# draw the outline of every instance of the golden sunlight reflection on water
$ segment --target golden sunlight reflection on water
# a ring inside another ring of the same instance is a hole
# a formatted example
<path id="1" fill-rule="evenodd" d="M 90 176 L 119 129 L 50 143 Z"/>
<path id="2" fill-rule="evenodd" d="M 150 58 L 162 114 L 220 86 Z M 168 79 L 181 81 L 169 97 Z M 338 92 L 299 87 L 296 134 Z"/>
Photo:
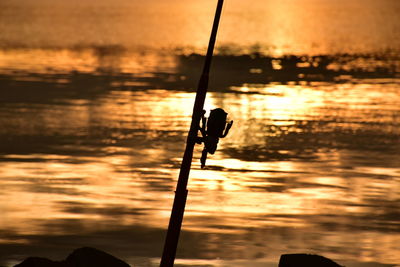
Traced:
<path id="1" fill-rule="evenodd" d="M 391 85 L 354 85 L 344 91 L 342 85 L 319 85 L 321 86 L 293 85 L 243 86 L 259 92 L 255 94 L 227 93 L 211 92 L 206 104 L 207 108 L 222 107 L 229 111 L 235 123 L 229 136 L 220 142 L 220 151 L 209 157 L 206 170 L 199 169 L 200 146 L 196 150 L 189 186 L 190 191 L 184 225 L 185 232 L 208 237 L 201 243 L 213 252 L 202 252 L 198 258 L 227 257 L 234 251 L 240 251 L 238 258 L 251 259 L 257 254 L 266 261 L 275 261 L 280 253 L 303 250 L 323 253 L 327 256 L 346 260 L 392 262 L 399 260 L 395 244 L 400 241 L 395 218 L 389 219 L 397 207 L 399 178 L 398 159 L 373 151 L 386 160 L 386 165 L 368 166 L 377 164 L 373 156 L 365 158 L 362 151 L 335 144 L 312 147 L 303 147 L 304 140 L 320 133 L 343 131 L 355 132 L 365 127 L 364 123 L 378 123 L 385 134 L 398 134 L 399 117 L 393 117 L 399 96 L 391 91 Z M 15 135 L 35 136 L 45 134 L 50 138 L 71 139 L 67 144 L 54 143 L 40 153 L 6 154 L 2 156 L 0 205 L 2 209 L 1 228 L 17 234 L 20 238 L 3 238 L 1 243 L 30 244 L 29 235 L 63 235 L 70 231 L 85 233 L 84 229 L 57 228 L 49 234 L 45 222 L 52 221 L 77 220 L 86 227 L 114 225 L 122 226 L 145 225 L 149 228 L 166 229 L 186 131 L 189 124 L 194 93 L 162 90 L 146 91 L 110 91 L 94 99 L 65 101 L 46 105 L 29 105 L 10 113 L 7 120 L 2 120 L 2 134 L 12 131 Z M 184 233 L 182 243 L 193 242 Z M 318 250 L 327 243 L 334 249 Z M 315 121 L 326 122 L 321 125 L 307 125 Z M 354 246 L 361 248 L 362 253 L 351 250 Z M 290 138 L 292 134 L 299 135 L 295 141 Z M 318 142 L 332 142 L 322 137 Z M 10 104 L 1 110 L 11 111 Z M 385 206 L 382 211 L 379 207 L 379 203 Z M 369 130 L 379 130 L 370 125 Z M 234 90 L 243 91 L 241 87 Z M 372 238 L 378 242 L 371 243 Z"/>
<path id="2" fill-rule="evenodd" d="M 118 47 L 101 48 L 91 47 L 79 49 L 53 49 L 16 49 L 0 50 L 0 67 L 2 73 L 22 71 L 28 71 L 43 74 L 79 72 L 87 73 L 88 72 L 110 71 L 114 72 L 119 71 L 123 73 L 140 73 L 144 75 L 156 70 L 160 71 L 168 69 L 176 65 L 175 58 L 165 53 L 147 53 L 126 50 Z"/>
<path id="3" fill-rule="evenodd" d="M 397 10 L 399 3 L 393 0 L 339 1 L 306 0 L 302 1 L 253 1 L 231 0 L 225 7 L 205 109 L 224 108 L 234 122 L 230 134 L 219 142 L 219 151 L 208 157 L 206 170 L 200 169 L 199 159 L 202 147 L 196 147 L 189 184 L 189 196 L 177 262 L 185 266 L 198 264 L 212 266 L 265 266 L 277 262 L 280 254 L 301 252 L 322 254 L 340 262 L 392 264 L 399 262 L 400 114 L 399 60 L 396 54 L 399 42 Z M 0 87 L 0 248 L 0 266 L 40 252 L 48 257 L 65 256 L 70 248 L 84 245 L 99 246 L 107 251 L 119 253 L 134 266 L 158 266 L 194 99 L 194 92 L 204 58 L 190 52 L 203 52 L 209 33 L 214 1 L 173 1 L 177 8 L 168 13 L 166 1 L 80 1 L 30 1 L 25 7 L 7 0 L 0 2 L 0 48 Z"/>
<path id="4" fill-rule="evenodd" d="M 207 42 L 216 1 L 170 1 L 167 5 L 164 1 L 158 0 L 149 2 L 121 0 L 117 1 L 102 0 L 95 3 L 89 0 L 83 1 L 56 2 L 45 0 L 14 2 L 16 1 L 4 0 L 0 4 L 1 11 L 0 24 L 2 31 L 0 46 L 7 48 L 17 47 L 40 48 L 68 48 L 94 46 L 119 46 L 127 48 L 133 47 L 174 48 L 198 52 L 203 50 Z M 240 50 L 246 53 L 256 50 L 281 55 L 293 53 L 300 54 L 366 52 L 398 48 L 399 42 L 398 13 L 399 3 L 395 0 L 359 0 L 339 1 L 305 0 L 296 2 L 285 0 L 273 1 L 254 0 L 251 4 L 238 0 L 232 0 L 225 4 L 220 28 L 218 50 Z"/>

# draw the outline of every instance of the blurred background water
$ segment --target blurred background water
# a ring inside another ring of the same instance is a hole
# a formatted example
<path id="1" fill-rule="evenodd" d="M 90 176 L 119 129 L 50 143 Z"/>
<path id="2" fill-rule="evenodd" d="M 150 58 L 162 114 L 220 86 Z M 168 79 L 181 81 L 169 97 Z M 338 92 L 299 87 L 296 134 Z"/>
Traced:
<path id="1" fill-rule="evenodd" d="M 280 254 L 301 252 L 322 254 L 348 266 L 379 266 L 400 264 L 400 222 L 400 2 L 396 0 L 267 0 L 240 1 L 227 0 L 223 12 L 206 104 L 208 110 L 217 107 L 225 108 L 235 123 L 228 137 L 221 140 L 217 153 L 209 157 L 206 171 L 199 168 L 200 147 L 196 148 L 189 184 L 189 195 L 178 253 L 177 266 L 277 266 Z M 82 246 L 93 246 L 118 256 L 135 266 L 158 266 L 192 109 L 196 87 L 202 66 L 216 4 L 214 0 L 167 1 L 89 0 L 0 0 L 0 190 L 0 265 L 10 266 L 32 254 L 62 260 L 72 249 Z"/>

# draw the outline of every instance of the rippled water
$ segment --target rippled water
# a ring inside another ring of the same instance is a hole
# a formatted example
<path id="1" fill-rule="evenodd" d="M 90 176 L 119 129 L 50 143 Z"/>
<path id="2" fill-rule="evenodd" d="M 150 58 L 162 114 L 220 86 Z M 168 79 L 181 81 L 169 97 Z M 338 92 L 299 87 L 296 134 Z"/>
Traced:
<path id="1" fill-rule="evenodd" d="M 206 170 L 199 169 L 200 146 L 196 148 L 189 184 L 189 195 L 176 263 L 181 266 L 277 266 L 280 254 L 300 252 L 321 254 L 347 266 L 378 266 L 399 264 L 400 221 L 400 89 L 399 21 L 395 15 L 399 13 L 399 1 L 338 1 L 304 0 L 293 6 L 287 1 L 255 1 L 249 6 L 234 0 L 226 2 L 206 103 L 207 110 L 221 106 L 235 123 L 228 137 L 220 141 L 219 150 L 208 158 Z M 0 2 L 0 27 L 3 33 L 0 37 L 0 175 L 0 265 L 10 266 L 30 255 L 62 259 L 73 249 L 82 246 L 93 246 L 109 252 L 136 266 L 158 266 L 193 105 L 196 86 L 204 59 L 204 52 L 215 1 L 193 1 L 189 4 L 174 2 L 176 9 L 166 14 L 166 5 L 163 1 L 133 2 L 84 1 L 80 3 L 17 1 Z"/>

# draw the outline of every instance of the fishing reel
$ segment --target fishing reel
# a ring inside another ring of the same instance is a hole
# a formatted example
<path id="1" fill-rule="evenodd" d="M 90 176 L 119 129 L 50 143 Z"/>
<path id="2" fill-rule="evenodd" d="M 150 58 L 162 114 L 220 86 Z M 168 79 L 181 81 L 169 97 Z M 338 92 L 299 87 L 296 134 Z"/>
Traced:
<path id="1" fill-rule="evenodd" d="M 208 118 L 204 117 L 206 111 L 204 109 L 201 118 L 202 126 L 199 125 L 199 129 L 203 137 L 197 137 L 197 143 L 199 144 L 204 143 L 204 147 L 200 161 L 201 163 L 201 168 L 204 168 L 207 156 L 208 153 L 213 154 L 215 153 L 220 138 L 226 137 L 229 132 L 230 128 L 232 127 L 233 121 L 227 122 L 227 114 L 222 108 L 217 108 L 210 111 L 210 114 Z"/>

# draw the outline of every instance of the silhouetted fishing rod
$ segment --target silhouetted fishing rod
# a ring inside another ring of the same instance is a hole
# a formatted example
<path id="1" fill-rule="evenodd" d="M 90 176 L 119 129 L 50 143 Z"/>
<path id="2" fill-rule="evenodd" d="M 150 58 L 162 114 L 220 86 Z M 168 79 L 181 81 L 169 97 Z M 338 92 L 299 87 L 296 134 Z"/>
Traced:
<path id="1" fill-rule="evenodd" d="M 198 139 L 197 135 L 198 135 L 200 120 L 204 114 L 203 109 L 208 86 L 210 66 L 216 39 L 217 32 L 221 14 L 223 4 L 223 0 L 218 0 L 217 6 L 212 29 L 205 61 L 203 71 L 198 86 L 193 111 L 191 124 L 187 139 L 186 146 L 182 162 L 175 193 L 175 197 L 173 205 L 167 233 L 162 257 L 160 267 L 173 267 L 180 233 L 188 191 L 187 190 L 187 186 L 193 154 L 194 147 Z"/>

